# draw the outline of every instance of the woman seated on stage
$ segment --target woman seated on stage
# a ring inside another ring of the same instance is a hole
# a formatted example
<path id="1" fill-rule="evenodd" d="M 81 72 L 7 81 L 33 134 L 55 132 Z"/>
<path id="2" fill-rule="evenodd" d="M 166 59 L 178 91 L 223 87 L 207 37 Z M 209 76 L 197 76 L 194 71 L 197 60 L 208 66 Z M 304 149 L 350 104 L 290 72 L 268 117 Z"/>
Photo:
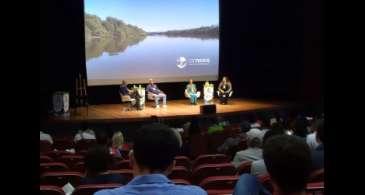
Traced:
<path id="1" fill-rule="evenodd" d="M 218 89 L 217 94 L 220 99 L 220 103 L 223 104 L 227 104 L 228 102 L 228 97 L 232 97 L 231 96 L 233 92 L 232 89 L 232 85 L 230 81 L 229 81 L 227 77 L 223 77 L 223 78 L 218 87 Z"/>
<path id="2" fill-rule="evenodd" d="M 194 84 L 192 78 L 191 80 L 190 78 L 189 83 L 186 87 L 185 92 L 185 96 L 191 100 L 191 104 L 196 105 L 197 103 L 197 98 L 201 97 L 200 96 L 200 91 L 197 91 L 196 85 Z"/>

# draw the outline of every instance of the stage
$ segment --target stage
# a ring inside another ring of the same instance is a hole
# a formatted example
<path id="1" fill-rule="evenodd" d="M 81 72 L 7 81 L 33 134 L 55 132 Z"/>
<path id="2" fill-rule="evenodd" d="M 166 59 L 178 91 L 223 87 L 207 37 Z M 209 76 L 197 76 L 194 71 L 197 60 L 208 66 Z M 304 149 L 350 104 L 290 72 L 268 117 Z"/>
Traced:
<path id="1" fill-rule="evenodd" d="M 159 118 L 168 119 L 196 116 L 200 116 L 200 105 L 204 105 L 202 99 L 198 101 L 198 105 L 191 105 L 188 99 L 184 99 L 182 100 L 171 100 L 167 102 L 168 104 L 167 108 L 153 108 L 154 102 L 150 101 L 146 102 L 146 105 L 144 109 L 139 111 L 135 110 L 127 111 L 124 110 L 130 105 L 128 103 L 96 105 L 90 105 L 88 109 L 84 108 L 71 109 L 69 116 L 53 116 L 49 118 L 50 121 L 55 122 L 79 122 L 83 121 L 94 122 L 117 122 L 140 121 L 147 120 L 154 116 Z M 220 105 L 218 99 L 214 99 L 215 105 L 216 103 L 217 115 L 227 115 L 266 110 L 282 109 L 291 105 L 288 103 L 269 102 L 236 98 L 232 98 L 227 105 Z"/>

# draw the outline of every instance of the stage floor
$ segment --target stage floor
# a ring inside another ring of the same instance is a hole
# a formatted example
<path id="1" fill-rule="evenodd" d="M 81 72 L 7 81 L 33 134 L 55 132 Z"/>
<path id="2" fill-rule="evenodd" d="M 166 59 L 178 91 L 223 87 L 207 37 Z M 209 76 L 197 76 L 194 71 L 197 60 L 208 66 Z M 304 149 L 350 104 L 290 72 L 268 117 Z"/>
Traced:
<path id="1" fill-rule="evenodd" d="M 204 105 L 202 99 L 198 101 L 198 105 L 191 105 L 187 99 L 182 100 L 169 100 L 167 108 L 157 108 L 159 109 L 153 108 L 154 102 L 150 101 L 146 103 L 144 110 L 138 111 L 134 110 L 128 111 L 124 109 L 128 107 L 128 103 L 122 104 L 90 105 L 87 112 L 86 108 L 71 109 L 69 116 L 54 116 L 50 118 L 53 121 L 82 121 L 86 120 L 89 121 L 108 120 L 129 121 L 144 120 L 156 116 L 160 118 L 173 118 L 198 115 L 200 114 L 200 105 Z M 218 99 L 214 100 L 217 110 L 218 115 L 231 113 L 231 114 L 262 110 L 281 108 L 290 105 L 287 103 L 278 103 L 249 100 L 237 98 L 231 98 L 228 105 L 220 105 Z"/>

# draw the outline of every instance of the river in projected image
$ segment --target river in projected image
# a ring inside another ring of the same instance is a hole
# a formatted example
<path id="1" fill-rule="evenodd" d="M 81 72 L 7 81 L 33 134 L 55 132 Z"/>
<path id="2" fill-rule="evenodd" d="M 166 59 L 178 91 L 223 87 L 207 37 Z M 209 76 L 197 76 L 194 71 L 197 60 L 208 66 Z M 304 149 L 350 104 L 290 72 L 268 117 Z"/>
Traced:
<path id="1" fill-rule="evenodd" d="M 119 81 L 123 79 L 132 82 L 137 82 L 142 79 L 151 78 L 156 78 L 164 81 L 185 79 L 186 75 L 193 77 L 191 78 L 202 76 L 202 75 L 215 77 L 218 73 L 219 57 L 219 41 L 218 37 L 199 37 L 155 35 L 147 35 L 139 39 L 121 41 L 114 38 L 94 38 L 86 41 L 86 59 L 88 80 L 114 80 Z M 187 59 L 209 59 L 209 63 L 205 64 L 188 65 L 183 68 L 177 68 L 177 61 L 181 56 Z"/>

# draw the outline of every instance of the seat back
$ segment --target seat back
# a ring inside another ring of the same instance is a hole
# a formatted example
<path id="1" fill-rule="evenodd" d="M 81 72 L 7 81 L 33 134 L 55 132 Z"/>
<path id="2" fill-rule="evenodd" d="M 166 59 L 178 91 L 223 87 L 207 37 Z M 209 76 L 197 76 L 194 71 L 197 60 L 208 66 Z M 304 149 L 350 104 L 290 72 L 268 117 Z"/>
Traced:
<path id="1" fill-rule="evenodd" d="M 177 166 L 173 168 L 171 172 L 168 176 L 168 178 L 173 179 L 171 180 L 176 179 L 181 179 L 185 180 L 190 181 L 190 172 L 186 167 L 182 166 Z"/>
<path id="2" fill-rule="evenodd" d="M 84 157 L 83 156 L 74 154 L 75 155 L 64 155 L 58 158 L 58 161 L 65 163 L 68 167 L 72 167 L 76 165 L 75 164 L 79 162 L 83 162 Z"/>
<path id="3" fill-rule="evenodd" d="M 41 175 L 41 180 L 40 180 L 42 185 L 53 185 L 57 186 L 62 187 L 66 184 L 69 183 L 73 186 L 75 187 L 79 185 L 81 180 L 84 176 L 84 175 L 78 172 L 66 171 L 62 172 L 47 172 Z"/>
<path id="4" fill-rule="evenodd" d="M 48 156 L 54 159 L 55 160 L 56 160 L 61 156 L 65 155 L 69 155 L 72 154 L 72 153 L 64 151 L 50 151 L 44 154 L 44 155 Z"/>
<path id="5" fill-rule="evenodd" d="M 230 163 L 222 163 L 218 164 L 207 164 L 199 166 L 193 170 L 192 175 L 192 180 L 193 184 L 198 184 L 204 179 L 213 176 L 233 176 L 237 174 L 236 168 Z"/>
<path id="6" fill-rule="evenodd" d="M 57 150 L 64 150 L 68 149 L 75 148 L 75 144 L 72 139 L 68 138 L 62 138 L 58 139 L 55 139 L 54 146 Z"/>
<path id="7" fill-rule="evenodd" d="M 49 163 L 40 163 L 40 175 L 44 174 L 42 173 L 53 171 L 51 172 L 60 171 L 68 171 L 69 169 L 67 165 L 63 163 L 59 162 L 51 162 Z"/>
<path id="8" fill-rule="evenodd" d="M 176 156 L 175 159 L 175 166 L 182 166 L 188 169 L 189 171 L 191 168 L 191 161 L 189 157 L 183 156 Z"/>
<path id="9" fill-rule="evenodd" d="M 110 169 L 113 170 L 127 169 L 131 169 L 132 168 L 130 164 L 130 160 L 120 160 L 122 161 L 118 161 L 113 164 Z"/>
<path id="10" fill-rule="evenodd" d="M 320 170 L 316 170 L 311 173 L 309 178 L 309 182 L 323 182 L 324 180 L 324 169 L 318 169 Z"/>
<path id="11" fill-rule="evenodd" d="M 73 165 L 71 169 L 73 171 L 79 172 L 81 173 L 85 173 L 85 163 L 81 161 L 82 162 L 78 162 Z"/>
<path id="12" fill-rule="evenodd" d="M 240 177 L 236 175 L 234 176 L 215 176 L 209 177 L 203 180 L 199 185 L 200 186 L 204 189 L 207 190 L 212 189 L 227 190 L 234 189 L 235 185 L 239 178 Z"/>
<path id="13" fill-rule="evenodd" d="M 65 195 L 65 194 L 61 187 L 50 185 L 40 185 L 40 195 Z"/>
<path id="14" fill-rule="evenodd" d="M 211 190 L 207 190 L 207 194 L 210 195 L 232 195 L 233 193 L 233 189 L 222 189 L 224 190 L 220 189 L 209 189 Z"/>
<path id="15" fill-rule="evenodd" d="M 250 174 L 251 172 L 252 161 L 247 160 L 243 162 L 242 162 L 237 169 L 239 174 L 241 175 L 242 174 L 246 173 Z"/>
<path id="16" fill-rule="evenodd" d="M 318 182 L 308 183 L 306 189 L 306 191 L 307 195 L 323 195 L 324 193 L 324 182 L 322 181 L 323 182 Z"/>
<path id="17" fill-rule="evenodd" d="M 194 162 L 194 168 L 204 164 L 214 164 L 223 163 L 227 163 L 229 162 L 229 158 L 226 155 L 222 154 L 207 154 L 203 155 L 199 155 Z"/>
<path id="18" fill-rule="evenodd" d="M 51 157 L 44 155 L 40 155 L 40 163 L 46 163 L 53 162 L 53 159 Z"/>
<path id="19" fill-rule="evenodd" d="M 133 174 L 133 170 L 129 169 L 123 169 L 121 170 L 111 170 L 110 169 L 109 174 L 119 174 L 123 176 L 125 178 L 127 178 L 127 182 L 131 181 L 132 180 L 134 176 Z"/>
<path id="20" fill-rule="evenodd" d="M 42 153 L 46 153 L 53 150 L 52 144 L 48 141 L 44 140 L 40 140 L 40 152 Z"/>
<path id="21" fill-rule="evenodd" d="M 95 145 L 96 145 L 96 140 L 94 139 L 84 139 L 80 140 L 77 142 L 75 148 L 76 146 L 76 151 L 88 150 L 91 147 Z"/>
<path id="22" fill-rule="evenodd" d="M 178 185 L 191 185 L 191 182 L 187 180 L 181 179 L 172 179 L 173 182 Z"/>
<path id="23" fill-rule="evenodd" d="M 72 194 L 73 195 L 92 195 L 96 192 L 103 189 L 110 189 L 117 188 L 123 186 L 120 184 L 91 184 L 89 185 L 80 185 L 77 187 L 75 189 Z"/>

